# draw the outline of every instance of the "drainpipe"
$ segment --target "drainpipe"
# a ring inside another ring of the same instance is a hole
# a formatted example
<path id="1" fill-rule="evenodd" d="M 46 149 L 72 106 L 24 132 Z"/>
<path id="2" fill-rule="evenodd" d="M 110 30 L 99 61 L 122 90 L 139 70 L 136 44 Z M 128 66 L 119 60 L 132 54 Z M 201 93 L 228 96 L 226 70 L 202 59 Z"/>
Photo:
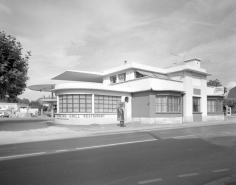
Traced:
<path id="1" fill-rule="evenodd" d="M 181 109 L 182 113 L 182 123 L 184 123 L 184 118 L 183 111 L 184 113 L 184 108 L 183 105 L 184 107 L 183 101 L 184 99 L 183 98 L 184 94 L 182 94 L 182 111 Z"/>
<path id="2" fill-rule="evenodd" d="M 53 101 L 51 103 L 51 116 L 53 119 L 54 115 L 54 109 L 53 111 L 54 108 Z M 52 100 L 53 100 L 53 92 L 51 92 L 51 96 Z"/>

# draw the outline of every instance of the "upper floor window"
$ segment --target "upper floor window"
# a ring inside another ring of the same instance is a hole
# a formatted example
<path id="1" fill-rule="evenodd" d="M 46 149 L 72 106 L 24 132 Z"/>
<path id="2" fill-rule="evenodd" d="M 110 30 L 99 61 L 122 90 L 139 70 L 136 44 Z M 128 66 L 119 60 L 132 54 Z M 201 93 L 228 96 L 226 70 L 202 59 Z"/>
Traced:
<path id="1" fill-rule="evenodd" d="M 123 73 L 118 75 L 119 81 L 120 82 L 126 81 L 126 73 Z"/>
<path id="2" fill-rule="evenodd" d="M 147 76 L 137 71 L 135 73 L 135 77 L 138 78 L 140 78 L 145 76 Z"/>
<path id="3" fill-rule="evenodd" d="M 111 85 L 113 83 L 117 83 L 117 76 L 111 76 L 110 79 Z"/>

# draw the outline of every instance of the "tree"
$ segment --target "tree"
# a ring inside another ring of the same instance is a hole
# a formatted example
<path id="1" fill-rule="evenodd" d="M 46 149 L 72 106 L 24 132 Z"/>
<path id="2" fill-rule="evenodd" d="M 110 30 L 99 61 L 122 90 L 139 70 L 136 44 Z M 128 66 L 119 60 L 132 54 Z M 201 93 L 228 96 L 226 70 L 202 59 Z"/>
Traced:
<path id="1" fill-rule="evenodd" d="M 209 80 L 207 83 L 208 87 L 209 86 L 217 87 L 222 86 L 221 82 L 217 79 L 213 80 Z"/>
<path id="2" fill-rule="evenodd" d="M 209 86 L 217 87 L 222 86 L 221 82 L 217 79 L 213 80 L 209 80 L 207 83 L 208 87 Z M 225 86 L 224 88 L 224 93 L 228 92 L 227 91 L 227 89 Z"/>
<path id="3" fill-rule="evenodd" d="M 31 101 L 30 104 L 31 107 L 36 107 L 40 109 L 44 108 L 43 107 L 42 103 L 41 105 L 40 102 L 36 101 Z"/>
<path id="4" fill-rule="evenodd" d="M 32 53 L 28 52 L 24 57 L 22 54 L 22 48 L 23 50 L 21 43 L 16 41 L 16 38 L 6 34 L 5 32 L 0 32 L 0 100 L 3 100 L 7 102 L 17 102 L 17 96 L 21 94 L 22 94 L 26 87 L 26 83 L 29 78 L 27 75 L 28 69 L 28 60 Z"/>
<path id="5" fill-rule="evenodd" d="M 225 98 L 223 102 L 223 106 L 226 106 L 231 107 L 232 113 L 233 114 L 235 114 L 236 112 L 236 98 Z"/>

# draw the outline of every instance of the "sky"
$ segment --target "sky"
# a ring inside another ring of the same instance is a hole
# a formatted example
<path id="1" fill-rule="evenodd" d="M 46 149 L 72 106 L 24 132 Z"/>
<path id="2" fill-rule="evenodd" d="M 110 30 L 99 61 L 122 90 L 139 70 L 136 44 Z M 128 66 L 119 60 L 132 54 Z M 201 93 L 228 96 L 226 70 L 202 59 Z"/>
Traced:
<path id="1" fill-rule="evenodd" d="M 214 75 L 207 79 L 219 79 L 223 85 L 229 89 L 236 86 L 236 0 L 69 0 L 0 0 L 0 30 L 15 37 L 23 46 L 23 54 L 30 50 L 32 55 L 29 60 L 29 66 L 28 75 L 30 78 L 26 85 L 46 84 L 61 83 L 61 82 L 50 79 L 58 75 L 66 70 L 74 70 L 100 72 L 121 65 L 126 61 L 139 63 L 156 67 L 163 68 L 191 58 L 197 58 L 202 59 L 201 67 Z M 47 94 L 26 89 L 20 98 L 27 98 L 31 100 L 35 100 Z"/>

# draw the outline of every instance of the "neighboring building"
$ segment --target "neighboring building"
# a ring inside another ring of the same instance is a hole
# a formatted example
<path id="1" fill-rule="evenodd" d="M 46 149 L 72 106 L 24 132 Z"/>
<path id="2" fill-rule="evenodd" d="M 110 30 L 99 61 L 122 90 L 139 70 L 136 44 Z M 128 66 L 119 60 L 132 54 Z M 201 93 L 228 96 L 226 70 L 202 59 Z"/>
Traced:
<path id="1" fill-rule="evenodd" d="M 101 73 L 78 71 L 68 70 L 61 74 L 53 78 L 53 80 L 61 80 L 76 81 L 76 83 L 70 83 L 30 86 L 29 89 L 43 91 L 44 87 L 49 92 L 53 92 L 57 98 L 57 112 L 55 116 L 55 122 L 63 124 L 74 124 L 81 125 L 97 123 L 102 124 L 117 123 L 117 102 L 126 102 L 126 113 L 127 117 L 126 122 L 130 121 L 150 124 L 173 123 L 178 123 L 202 121 L 213 120 L 223 120 L 224 118 L 222 107 L 223 93 L 219 87 L 207 87 L 207 76 L 211 75 L 201 68 L 199 59 L 185 60 L 183 65 L 163 69 L 135 63 L 130 63 L 111 69 L 105 71 Z"/>
<path id="2" fill-rule="evenodd" d="M 21 113 L 25 113 L 25 109 L 26 111 L 28 106 L 27 104 L 17 103 L 5 103 L 1 102 L 0 105 L 0 111 L 3 112 L 7 112 L 11 115 L 16 115 Z"/>

